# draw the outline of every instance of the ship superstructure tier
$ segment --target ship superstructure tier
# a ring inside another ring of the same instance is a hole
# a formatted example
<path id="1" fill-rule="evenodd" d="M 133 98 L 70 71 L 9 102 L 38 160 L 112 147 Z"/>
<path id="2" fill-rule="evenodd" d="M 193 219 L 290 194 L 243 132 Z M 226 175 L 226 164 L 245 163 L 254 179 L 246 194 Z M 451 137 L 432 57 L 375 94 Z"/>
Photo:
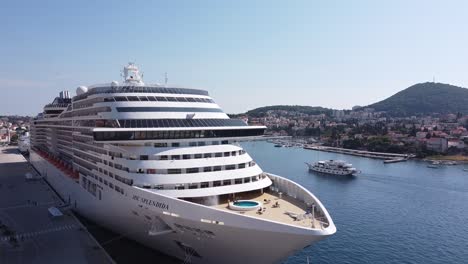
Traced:
<path id="1" fill-rule="evenodd" d="M 244 140 L 260 139 L 263 135 L 265 126 L 249 126 L 244 120 L 232 119 L 218 106 L 205 90 L 169 87 L 165 85 L 145 85 L 137 67 L 131 63 L 123 69 L 124 81 L 78 88 L 76 96 L 71 98 L 68 92 L 63 92 L 34 120 L 31 131 L 31 162 L 46 178 L 62 197 L 73 205 L 75 210 L 103 225 L 149 246 L 179 258 L 197 263 L 237 263 L 241 262 L 270 263 L 278 261 L 299 249 L 334 233 L 336 229 L 328 213 L 319 200 L 304 188 L 285 178 L 264 172 L 237 142 Z M 241 199 L 259 203 L 255 210 L 238 210 L 235 204 Z M 266 255 L 258 254 L 258 250 L 273 249 L 277 250 Z M 277 239 L 274 245 L 272 239 Z"/>

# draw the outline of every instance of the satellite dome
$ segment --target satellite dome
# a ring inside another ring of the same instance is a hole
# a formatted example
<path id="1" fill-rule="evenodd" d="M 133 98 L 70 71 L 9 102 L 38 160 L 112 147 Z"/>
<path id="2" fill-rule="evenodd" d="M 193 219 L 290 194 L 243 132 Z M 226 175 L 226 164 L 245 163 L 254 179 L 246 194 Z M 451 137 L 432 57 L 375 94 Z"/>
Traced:
<path id="1" fill-rule="evenodd" d="M 112 81 L 111 84 L 111 86 L 117 86 L 119 83 L 116 81 Z"/>
<path id="2" fill-rule="evenodd" d="M 79 86 L 76 90 L 76 94 L 79 95 L 86 93 L 88 90 L 89 89 L 85 86 Z"/>

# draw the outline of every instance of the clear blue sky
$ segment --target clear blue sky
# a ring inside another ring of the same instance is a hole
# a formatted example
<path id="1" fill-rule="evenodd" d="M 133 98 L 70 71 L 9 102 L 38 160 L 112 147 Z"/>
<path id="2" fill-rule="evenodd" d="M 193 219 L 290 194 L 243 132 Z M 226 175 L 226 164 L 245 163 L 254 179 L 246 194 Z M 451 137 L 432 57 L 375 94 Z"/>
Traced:
<path id="1" fill-rule="evenodd" d="M 70 90 L 74 94 L 77 86 L 120 80 L 120 68 L 129 61 L 135 61 L 144 70 L 146 83 L 163 82 L 165 72 L 169 72 L 169 84 L 206 89 L 228 113 L 237 113 L 261 106 L 279 104 L 317 105 L 341 109 L 373 103 L 413 84 L 433 80 L 468 87 L 468 1 L 311 1 L 239 1 L 42 1 L 3 1 L 0 10 L 0 114 L 35 114 L 61 90 Z"/>

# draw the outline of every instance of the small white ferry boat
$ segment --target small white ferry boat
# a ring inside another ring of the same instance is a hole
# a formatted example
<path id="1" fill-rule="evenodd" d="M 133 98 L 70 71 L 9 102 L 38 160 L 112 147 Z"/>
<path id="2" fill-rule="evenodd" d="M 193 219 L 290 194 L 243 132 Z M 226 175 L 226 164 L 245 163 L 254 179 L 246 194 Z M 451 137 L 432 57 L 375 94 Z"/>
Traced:
<path id="1" fill-rule="evenodd" d="M 359 173 L 359 171 L 350 164 L 343 161 L 337 160 L 327 160 L 323 161 L 319 161 L 314 163 L 306 163 L 311 171 L 313 171 L 330 174 L 337 175 L 353 175 Z"/>

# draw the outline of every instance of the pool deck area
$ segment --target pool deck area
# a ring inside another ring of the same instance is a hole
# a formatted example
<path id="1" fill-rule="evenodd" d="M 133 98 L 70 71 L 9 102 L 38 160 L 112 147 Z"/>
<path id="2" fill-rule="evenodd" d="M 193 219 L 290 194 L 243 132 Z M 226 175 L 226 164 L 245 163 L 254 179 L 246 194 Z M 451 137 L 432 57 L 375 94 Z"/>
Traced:
<path id="1" fill-rule="evenodd" d="M 288 212 L 298 215 L 303 215 L 306 213 L 307 205 L 298 201 L 291 197 L 283 195 L 279 198 L 280 194 L 271 191 L 262 193 L 258 192 L 245 193 L 235 196 L 239 200 L 252 200 L 263 203 L 262 208 L 267 208 L 260 215 L 257 210 L 245 211 L 237 211 L 229 209 L 228 201 L 220 201 L 220 205 L 215 205 L 216 208 L 262 219 L 269 220 L 302 227 L 311 228 L 315 227 L 320 229 L 320 223 L 317 219 L 305 218 L 298 220 L 285 213 Z M 265 199 L 271 201 L 268 203 L 264 203 Z M 274 206 L 277 201 L 280 207 Z"/>
<path id="2" fill-rule="evenodd" d="M 64 206 L 63 202 L 43 179 L 37 177 L 36 173 L 28 162 L 15 147 L 0 147 L 0 263 L 16 264 L 29 263 L 100 263 L 115 263 L 69 210 L 61 209 L 63 215 L 52 217 L 47 208 Z M 25 175 L 32 175 L 33 179 L 26 179 Z"/>

